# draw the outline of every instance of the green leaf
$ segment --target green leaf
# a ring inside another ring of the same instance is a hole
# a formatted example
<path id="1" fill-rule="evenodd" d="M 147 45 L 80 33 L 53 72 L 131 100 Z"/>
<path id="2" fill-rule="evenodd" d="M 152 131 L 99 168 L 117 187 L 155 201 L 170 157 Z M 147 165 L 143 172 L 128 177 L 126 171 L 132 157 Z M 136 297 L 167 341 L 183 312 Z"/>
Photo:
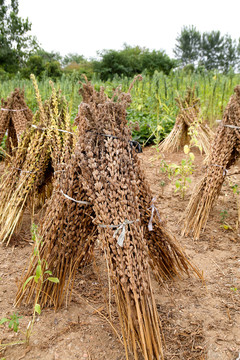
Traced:
<path id="1" fill-rule="evenodd" d="M 19 322 L 18 321 L 13 324 L 13 328 L 14 332 L 18 332 L 18 330 Z"/>
<path id="2" fill-rule="evenodd" d="M 192 180 L 188 177 L 187 176 L 186 181 L 189 183 L 191 183 Z"/>
<path id="3" fill-rule="evenodd" d="M 34 276 L 30 276 L 25 282 L 23 286 L 23 292 L 27 284 L 30 280 L 34 278 Z"/>
<path id="4" fill-rule="evenodd" d="M 59 283 L 59 279 L 58 278 L 50 277 L 46 280 L 50 280 L 48 281 L 55 283 Z"/>
<path id="5" fill-rule="evenodd" d="M 38 264 L 37 268 L 36 269 L 36 277 L 39 278 L 41 277 L 42 273 L 42 269 L 41 264 Z"/>
<path id="6" fill-rule="evenodd" d="M 9 322 L 9 326 L 7 327 L 11 328 L 14 324 L 14 320 L 10 320 Z"/>
<path id="7" fill-rule="evenodd" d="M 191 152 L 190 151 L 189 156 L 192 161 L 194 161 L 195 157 L 193 153 Z"/>
<path id="8" fill-rule="evenodd" d="M 0 325 L 4 324 L 5 322 L 9 322 L 10 320 L 6 318 L 2 318 L 0 321 Z"/>
<path id="9" fill-rule="evenodd" d="M 220 227 L 226 230 L 232 229 L 231 228 L 229 225 L 225 224 L 221 225 L 220 226 Z"/>
<path id="10" fill-rule="evenodd" d="M 46 270 L 48 271 L 45 271 L 45 275 L 46 274 L 52 275 L 52 272 L 50 270 Z"/>
<path id="11" fill-rule="evenodd" d="M 180 188 L 180 182 L 177 180 L 175 183 L 175 185 L 177 189 Z"/>
<path id="12" fill-rule="evenodd" d="M 190 149 L 188 145 L 185 145 L 184 148 L 184 153 L 187 154 L 189 153 Z"/>
<path id="13" fill-rule="evenodd" d="M 36 311 L 40 316 L 41 312 L 41 308 L 39 304 L 35 304 L 34 311 L 35 309 L 35 313 Z"/>

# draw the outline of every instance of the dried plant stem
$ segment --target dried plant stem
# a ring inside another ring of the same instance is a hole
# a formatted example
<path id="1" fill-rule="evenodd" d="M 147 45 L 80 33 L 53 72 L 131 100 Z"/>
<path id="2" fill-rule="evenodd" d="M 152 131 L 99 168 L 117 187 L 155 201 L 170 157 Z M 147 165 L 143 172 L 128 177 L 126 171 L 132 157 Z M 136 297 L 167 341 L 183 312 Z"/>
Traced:
<path id="1" fill-rule="evenodd" d="M 74 141 L 72 135 L 67 132 L 59 132 L 58 128 L 69 130 L 70 126 L 70 117 L 67 110 L 67 104 L 65 100 L 61 95 L 57 94 L 53 86 L 51 98 L 42 105 L 35 78 L 33 80 L 36 91 L 38 103 L 41 110 L 36 112 L 33 119 L 34 127 L 30 123 L 22 135 L 18 148 L 5 169 L 0 187 L 0 242 L 4 242 L 8 245 L 13 233 L 20 225 L 23 214 L 27 205 L 30 205 L 33 211 L 35 205 L 43 205 L 45 201 L 50 195 L 52 191 L 53 173 L 59 169 L 59 164 L 67 152 L 71 153 Z"/>
<path id="2" fill-rule="evenodd" d="M 189 145 L 191 140 L 189 133 L 189 130 L 191 126 L 197 125 L 197 128 L 195 136 L 199 148 L 201 149 L 208 155 L 210 151 L 210 142 L 213 137 L 213 133 L 209 127 L 205 124 L 203 124 L 199 118 L 199 99 L 195 97 L 195 88 L 191 89 L 189 88 L 184 99 L 179 98 L 181 97 L 176 98 L 177 105 L 179 108 L 179 113 L 176 120 L 174 127 L 170 133 L 159 146 L 160 152 L 171 152 L 178 151 L 184 147 L 184 145 Z"/>
<path id="3" fill-rule="evenodd" d="M 240 151 L 240 138 L 239 131 L 225 126 L 223 125 L 229 125 L 240 126 L 240 86 L 238 86 L 234 89 L 235 93 L 230 99 L 223 116 L 223 120 L 216 133 L 212 146 L 212 150 L 208 158 L 207 168 L 204 176 L 194 189 L 193 194 L 187 207 L 184 216 L 184 223 L 182 233 L 186 235 L 192 230 L 195 239 L 199 238 L 201 230 L 205 228 L 212 207 L 221 190 L 227 171 L 236 161 L 239 157 Z"/>

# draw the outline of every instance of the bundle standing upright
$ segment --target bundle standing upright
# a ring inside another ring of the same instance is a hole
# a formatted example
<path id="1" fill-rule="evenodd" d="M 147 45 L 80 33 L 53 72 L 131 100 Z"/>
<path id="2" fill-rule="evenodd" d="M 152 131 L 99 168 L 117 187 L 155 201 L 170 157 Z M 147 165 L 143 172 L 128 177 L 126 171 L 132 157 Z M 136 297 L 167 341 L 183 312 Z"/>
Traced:
<path id="1" fill-rule="evenodd" d="M 207 165 L 205 170 L 205 174 L 194 190 L 191 198 L 184 215 L 184 224 L 182 234 L 187 234 L 192 230 L 194 238 L 198 239 L 200 235 L 201 230 L 205 228 L 208 218 L 214 202 L 217 198 L 219 194 L 226 175 L 228 170 L 236 161 L 239 157 L 240 153 L 240 87 L 239 85 L 234 89 L 235 93 L 230 99 L 224 113 L 222 122 L 218 128 L 213 142 L 211 148 L 211 152 L 209 156 Z"/>
<path id="2" fill-rule="evenodd" d="M 188 272 L 190 264 L 172 236 L 168 232 L 159 218 L 153 214 L 152 201 L 153 197 L 147 184 L 131 139 L 131 133 L 127 125 L 126 110 L 131 101 L 130 94 L 116 91 L 112 99 L 106 97 L 103 87 L 98 93 L 90 83 L 82 84 L 81 94 L 83 98 L 76 121 L 78 128 L 78 139 L 75 150 L 65 169 L 54 183 L 53 197 L 49 200 L 46 215 L 40 225 L 39 235 L 43 241 L 40 257 L 45 259 L 54 276 L 59 279 L 59 284 L 50 284 L 46 281 L 42 288 L 42 294 L 38 294 L 39 285 L 29 280 L 23 292 L 23 284 L 36 272 L 37 260 L 31 261 L 27 274 L 23 276 L 17 295 L 17 304 L 25 298 L 28 303 L 36 294 L 41 305 L 54 305 L 57 309 L 61 304 L 65 295 L 70 294 L 76 269 L 90 259 L 90 255 L 97 237 L 106 255 L 116 300 L 127 359 L 131 351 L 136 359 L 140 358 L 139 349 L 146 360 L 163 358 L 162 344 L 159 319 L 153 294 L 150 276 L 150 264 L 160 280 L 181 272 Z"/>

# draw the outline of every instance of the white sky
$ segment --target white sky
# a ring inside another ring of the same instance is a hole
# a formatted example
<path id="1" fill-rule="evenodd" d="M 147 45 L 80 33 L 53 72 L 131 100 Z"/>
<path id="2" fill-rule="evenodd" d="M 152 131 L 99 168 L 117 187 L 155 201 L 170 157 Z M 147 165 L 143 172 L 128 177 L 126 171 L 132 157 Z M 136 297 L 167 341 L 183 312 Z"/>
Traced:
<path id="1" fill-rule="evenodd" d="M 240 35 L 240 0 L 144 0 L 58 0 L 19 0 L 19 15 L 24 18 L 28 17 L 32 24 L 32 34 L 36 36 L 42 47 L 47 51 L 58 51 L 63 56 L 70 52 L 83 55 L 87 58 L 96 57 L 97 50 L 110 49 L 121 50 L 124 42 L 132 46 L 137 45 L 151 49 L 165 50 L 168 55 L 173 57 L 172 51 L 175 46 L 175 41 L 183 26 L 194 25 L 200 32 L 216 30 L 220 30 L 222 35 L 228 33 L 234 39 L 238 39 Z"/>

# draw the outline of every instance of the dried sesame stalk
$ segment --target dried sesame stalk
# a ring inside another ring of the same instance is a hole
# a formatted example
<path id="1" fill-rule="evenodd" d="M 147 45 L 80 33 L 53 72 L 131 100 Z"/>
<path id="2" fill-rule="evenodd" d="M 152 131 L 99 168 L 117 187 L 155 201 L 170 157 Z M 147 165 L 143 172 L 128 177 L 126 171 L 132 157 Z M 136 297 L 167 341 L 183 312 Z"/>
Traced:
<path id="1" fill-rule="evenodd" d="M 148 232 L 148 225 L 151 215 L 150 207 L 152 195 L 140 166 L 139 160 L 130 142 L 131 137 L 126 118 L 126 108 L 131 100 L 130 94 L 123 94 L 118 89 L 116 102 L 106 96 L 102 87 L 97 93 L 88 81 L 82 88 L 83 103 L 80 105 L 77 119 L 79 134 L 78 142 L 71 160 L 64 162 L 70 165 L 59 172 L 59 177 L 54 183 L 53 197 L 49 200 L 45 216 L 41 222 L 39 234 L 43 241 L 41 257 L 47 260 L 48 266 L 60 281 L 58 285 L 45 282 L 40 299 L 41 305 L 53 305 L 58 308 L 71 292 L 76 268 L 88 261 L 96 238 L 101 241 L 108 263 L 115 294 L 127 357 L 129 352 L 133 352 L 135 360 L 139 358 L 139 346 L 146 360 L 163 358 L 159 321 L 149 275 L 149 262 L 160 280 L 183 271 L 188 271 L 189 263 L 173 238 L 165 228 L 164 224 L 153 219 L 154 231 Z M 16 302 L 20 303 L 24 298 L 28 304 L 37 293 L 38 289 L 34 281 L 30 281 L 22 293 L 22 284 L 36 272 L 36 262 L 31 262 L 27 273 L 23 278 L 19 287 Z M 122 246 L 117 242 L 125 225 L 125 233 Z M 75 203 L 80 200 L 89 202 L 90 204 Z M 72 200 L 67 198 L 62 194 L 67 194 Z"/>
<path id="2" fill-rule="evenodd" d="M 6 144 L 7 152 L 11 157 L 15 152 L 21 135 L 26 128 L 28 124 L 32 122 L 32 118 L 33 116 L 31 110 L 27 106 L 25 102 L 24 95 L 24 91 L 16 88 L 7 99 L 5 102 L 3 98 L 1 103 L 0 120 L 0 145 L 6 132 L 7 132 L 7 137 Z"/>
<path id="3" fill-rule="evenodd" d="M 13 233 L 16 228 L 20 223 L 24 210 L 28 204 L 37 203 L 39 204 L 44 203 L 46 198 L 48 198 L 52 190 L 52 183 L 53 173 L 57 168 L 59 162 L 60 162 L 65 150 L 65 143 L 69 138 L 72 145 L 73 142 L 72 135 L 68 133 L 58 131 L 58 129 L 69 129 L 70 120 L 66 112 L 67 105 L 65 100 L 53 90 L 51 98 L 42 106 L 40 96 L 38 93 L 38 102 L 40 106 L 40 111 L 37 111 L 33 119 L 33 124 L 29 124 L 21 138 L 19 147 L 6 168 L 3 175 L 3 179 L 0 186 L 0 242 L 5 242 L 8 244 Z M 56 109 L 56 103 L 58 108 Z"/>
<path id="4" fill-rule="evenodd" d="M 239 85 L 234 89 L 235 93 L 231 98 L 225 110 L 222 123 L 218 127 L 214 140 L 211 147 L 211 152 L 209 156 L 205 174 L 201 180 L 196 186 L 186 210 L 183 218 L 184 222 L 182 234 L 187 235 L 192 230 L 195 239 L 199 238 L 201 230 L 205 228 L 212 207 L 220 192 L 227 171 L 236 161 L 239 157 L 240 151 L 240 140 L 239 129 L 228 127 L 227 125 L 240 127 L 240 87 Z"/>
<path id="5" fill-rule="evenodd" d="M 181 99 L 180 97 L 176 98 L 176 103 L 179 108 L 179 112 L 174 126 L 170 133 L 159 146 L 160 151 L 165 152 L 171 152 L 178 151 L 183 148 L 185 144 L 189 145 L 190 142 L 189 129 L 193 124 L 197 124 L 197 131 L 195 135 L 199 147 L 208 155 L 210 151 L 210 142 L 213 137 L 213 133 L 207 125 L 202 123 L 199 119 L 199 112 L 200 100 L 195 97 L 195 88 L 192 89 L 188 88 L 185 98 Z"/>

